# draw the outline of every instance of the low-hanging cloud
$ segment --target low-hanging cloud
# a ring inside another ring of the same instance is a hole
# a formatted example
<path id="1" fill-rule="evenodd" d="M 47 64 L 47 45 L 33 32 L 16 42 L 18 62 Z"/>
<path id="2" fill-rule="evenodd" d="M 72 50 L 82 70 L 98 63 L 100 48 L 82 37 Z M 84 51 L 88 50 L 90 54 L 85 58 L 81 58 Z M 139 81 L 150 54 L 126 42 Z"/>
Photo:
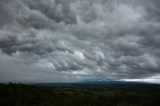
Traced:
<path id="1" fill-rule="evenodd" d="M 104 80 L 113 79 L 111 80 L 153 78 L 153 76 L 160 74 L 160 42 L 159 44 L 160 34 L 159 0 L 120 0 L 75 0 L 8 0 L 1 0 L 0 3 L 0 73 L 0 81 L 15 81 L 19 82 L 23 81 L 28 82 L 71 82 L 83 80 L 98 79 Z"/>

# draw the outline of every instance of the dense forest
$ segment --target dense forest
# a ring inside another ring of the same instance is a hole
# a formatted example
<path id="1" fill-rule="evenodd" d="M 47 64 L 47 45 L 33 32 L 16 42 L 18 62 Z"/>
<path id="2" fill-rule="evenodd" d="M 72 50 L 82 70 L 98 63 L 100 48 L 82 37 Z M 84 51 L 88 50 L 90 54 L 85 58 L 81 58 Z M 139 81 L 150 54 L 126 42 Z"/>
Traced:
<path id="1" fill-rule="evenodd" d="M 30 85 L 18 84 L 8 83 L 10 84 L 0 84 L 0 106 L 160 106 L 160 85 L 150 84 L 98 84 L 45 84 L 47 85 L 39 84 L 34 84 Z"/>

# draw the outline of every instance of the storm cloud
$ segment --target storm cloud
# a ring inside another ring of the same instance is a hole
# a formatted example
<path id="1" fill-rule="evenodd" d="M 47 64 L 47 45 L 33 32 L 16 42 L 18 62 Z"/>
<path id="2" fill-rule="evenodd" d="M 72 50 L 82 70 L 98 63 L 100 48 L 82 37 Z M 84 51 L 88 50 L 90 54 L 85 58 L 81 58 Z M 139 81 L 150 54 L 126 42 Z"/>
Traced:
<path id="1" fill-rule="evenodd" d="M 3 82 L 13 81 L 18 82 L 72 82 L 84 80 L 107 80 L 140 79 L 146 79 L 150 78 L 158 80 L 160 73 L 160 4 L 159 0 L 82 0 L 1 0 L 0 3 L 0 81 Z"/>

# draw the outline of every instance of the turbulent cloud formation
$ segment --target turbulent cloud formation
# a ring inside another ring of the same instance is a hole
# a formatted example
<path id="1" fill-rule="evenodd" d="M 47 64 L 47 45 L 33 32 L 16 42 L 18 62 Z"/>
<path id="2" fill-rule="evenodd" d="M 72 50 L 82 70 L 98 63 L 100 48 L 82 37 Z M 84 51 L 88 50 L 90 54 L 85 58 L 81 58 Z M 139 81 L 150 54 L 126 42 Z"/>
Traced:
<path id="1" fill-rule="evenodd" d="M 22 82 L 71 82 L 85 80 L 106 80 L 110 79 L 112 80 L 135 79 L 148 79 L 146 78 L 157 80 L 160 73 L 160 22 L 159 0 L 85 0 L 1 0 L 0 3 L 0 81 L 5 82 L 9 81 Z"/>

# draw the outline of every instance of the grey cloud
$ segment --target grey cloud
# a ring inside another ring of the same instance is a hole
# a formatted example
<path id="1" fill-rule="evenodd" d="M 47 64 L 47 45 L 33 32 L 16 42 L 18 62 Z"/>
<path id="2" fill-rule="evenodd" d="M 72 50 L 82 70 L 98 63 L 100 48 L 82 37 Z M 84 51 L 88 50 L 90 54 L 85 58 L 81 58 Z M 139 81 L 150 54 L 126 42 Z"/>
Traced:
<path id="1" fill-rule="evenodd" d="M 11 22 L 12 22 L 14 17 L 13 16 L 12 11 L 11 13 L 11 8 L 9 7 L 10 1 L 8 0 L 1 0 L 0 3 L 0 14 L 1 12 L 0 17 L 0 27 L 2 27 L 2 26 Z"/>
<path id="2" fill-rule="evenodd" d="M 48 18 L 57 22 L 62 22 L 60 21 L 71 24 L 74 23 L 76 23 L 76 17 L 75 15 L 70 8 L 70 4 L 69 2 L 71 1 L 67 0 L 69 1 L 52 0 L 48 0 L 44 1 L 45 0 L 39 0 L 38 2 L 35 0 L 27 0 L 29 1 L 23 0 L 23 2 L 27 5 L 29 9 L 34 10 L 36 10 L 40 12 Z"/>
<path id="3" fill-rule="evenodd" d="M 160 29 L 159 18 L 158 1 L 154 0 L 153 1 L 147 0 L 123 0 L 118 2 L 117 0 L 75 0 L 38 0 L 40 1 L 32 0 L 16 0 L 12 1 L 6 0 L 2 0 L 0 3 L 0 58 L 0 70 L 1 74 L 0 81 L 23 81 L 52 82 L 75 81 L 91 79 L 130 79 L 130 78 L 134 79 L 150 77 L 160 73 L 159 71 L 160 67 L 160 44 L 159 42 L 160 37 L 159 27 Z"/>

